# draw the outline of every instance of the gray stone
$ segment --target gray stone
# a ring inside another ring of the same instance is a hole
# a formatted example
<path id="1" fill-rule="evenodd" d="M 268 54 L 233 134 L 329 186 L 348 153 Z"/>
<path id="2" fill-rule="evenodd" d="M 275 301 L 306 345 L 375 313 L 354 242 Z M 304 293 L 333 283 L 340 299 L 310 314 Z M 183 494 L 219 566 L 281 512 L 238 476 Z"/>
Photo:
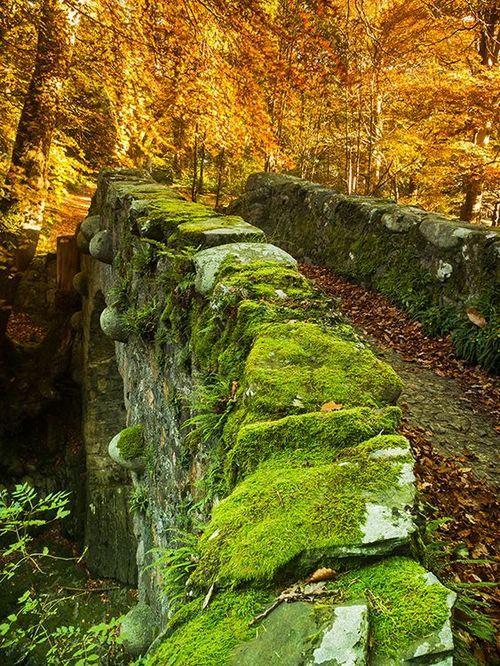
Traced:
<path id="1" fill-rule="evenodd" d="M 112 339 L 119 342 L 127 342 L 130 334 L 129 328 L 126 322 L 124 315 L 114 308 L 112 307 L 106 307 L 102 312 L 100 316 L 100 325 L 103 332 Z"/>
<path id="2" fill-rule="evenodd" d="M 120 628 L 120 637 L 123 642 L 123 646 L 127 653 L 134 657 L 139 657 L 145 653 L 153 641 L 158 631 L 158 625 L 154 614 L 149 605 L 143 602 L 139 602 L 135 607 L 128 612 L 123 621 Z"/>
<path id="3" fill-rule="evenodd" d="M 79 230 L 85 237 L 89 242 L 92 238 L 100 229 L 100 215 L 94 215 L 88 217 L 84 219 L 80 226 Z"/>
<path id="4" fill-rule="evenodd" d="M 313 659 L 308 663 L 312 665 L 319 664 L 326 666 L 364 666 L 367 662 L 369 630 L 368 607 L 363 603 L 352 603 L 347 605 L 337 606 L 334 610 L 334 616 L 332 624 L 323 633 L 319 647 L 314 650 Z"/>
<path id="5" fill-rule="evenodd" d="M 76 240 L 77 247 L 80 252 L 84 254 L 89 254 L 89 241 L 81 231 L 79 231 L 77 235 Z"/>
<path id="6" fill-rule="evenodd" d="M 454 232 L 457 228 L 455 223 L 448 219 L 429 215 L 421 224 L 419 228 L 420 233 L 426 238 L 426 240 L 436 247 L 442 249 L 449 249 L 455 247 L 459 244 L 460 240 Z"/>
<path id="7" fill-rule="evenodd" d="M 83 297 L 88 297 L 88 278 L 85 272 L 78 272 L 73 278 L 73 286 L 76 291 Z"/>
<path id="8" fill-rule="evenodd" d="M 91 256 L 106 264 L 112 264 L 114 255 L 112 234 L 109 231 L 105 230 L 99 232 L 92 237 L 89 246 L 89 252 Z"/>
<path id="9" fill-rule="evenodd" d="M 317 635 L 318 629 L 314 617 L 313 606 L 304 602 L 298 602 L 287 604 L 283 603 L 276 609 L 263 621 L 256 638 L 240 646 L 235 653 L 231 662 L 232 666 L 255 666 L 259 665 L 274 666 L 303 666 L 306 653 L 311 651 L 312 646 L 311 637 Z"/>
<path id="10" fill-rule="evenodd" d="M 442 260 L 439 260 L 438 269 L 437 267 L 436 275 L 437 279 L 443 282 L 450 278 L 453 272 L 453 266 L 447 262 L 443 262 Z"/>
<path id="11" fill-rule="evenodd" d="M 214 287 L 217 275 L 223 262 L 229 257 L 234 257 L 235 262 L 245 264 L 257 260 L 273 261 L 278 264 L 293 267 L 297 266 L 296 260 L 289 254 L 274 245 L 266 243 L 233 243 L 203 250 L 195 255 L 194 262 L 196 270 L 195 287 L 200 294 L 208 294 Z"/>
<path id="12" fill-rule="evenodd" d="M 120 450 L 120 441 L 123 431 L 121 431 L 113 437 L 108 446 L 108 452 L 113 461 L 120 465 L 122 467 L 133 472 L 140 473 L 144 471 L 145 467 L 145 459 L 141 456 L 131 459 L 124 459 Z"/>
<path id="13" fill-rule="evenodd" d="M 383 214 L 381 220 L 382 224 L 388 229 L 393 232 L 400 233 L 407 231 L 421 222 L 424 212 L 411 207 L 399 207 L 389 212 Z"/>

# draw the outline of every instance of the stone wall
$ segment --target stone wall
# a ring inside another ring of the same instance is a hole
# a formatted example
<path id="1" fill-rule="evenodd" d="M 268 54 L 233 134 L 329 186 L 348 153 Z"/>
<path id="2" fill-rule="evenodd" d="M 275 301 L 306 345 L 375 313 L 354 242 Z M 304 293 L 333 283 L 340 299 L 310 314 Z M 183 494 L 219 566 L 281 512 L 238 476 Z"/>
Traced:
<path id="1" fill-rule="evenodd" d="M 413 206 L 400 206 L 389 200 L 347 195 L 292 177 L 262 173 L 250 176 L 243 196 L 229 207 L 231 213 L 242 215 L 247 221 L 258 226 L 279 245 L 298 257 L 327 267 L 386 294 L 392 301 L 402 306 L 423 323 L 428 332 L 436 335 L 451 332 L 459 355 L 472 362 L 498 372 L 500 368 L 500 237 L 497 230 L 455 221 Z M 477 320 L 473 323 L 468 314 Z"/>
<path id="2" fill-rule="evenodd" d="M 86 260 L 74 283 L 84 298 L 81 327 L 89 508 L 86 534 L 94 571 L 131 581 L 131 559 L 136 561 L 140 602 L 123 626 L 125 643 L 134 655 L 144 651 L 154 637 L 151 628 L 156 621 L 162 629 L 146 655 L 146 664 L 212 665 L 279 664 L 452 663 L 453 642 L 449 617 L 455 596 L 411 556 L 415 540 L 413 459 L 407 440 L 397 433 L 401 413 L 396 405 L 402 384 L 392 369 L 380 361 L 299 272 L 294 257 L 266 241 L 262 230 L 234 216 L 221 216 L 206 207 L 188 202 L 140 171 L 103 171 L 89 217 L 82 224 L 77 240 Z"/>

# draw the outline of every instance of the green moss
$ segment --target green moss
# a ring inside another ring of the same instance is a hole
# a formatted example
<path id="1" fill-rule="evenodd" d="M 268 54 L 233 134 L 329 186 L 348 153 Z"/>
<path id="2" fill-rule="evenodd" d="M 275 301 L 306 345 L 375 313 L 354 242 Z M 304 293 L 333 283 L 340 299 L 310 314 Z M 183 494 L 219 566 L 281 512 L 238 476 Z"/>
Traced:
<path id="1" fill-rule="evenodd" d="M 319 412 L 289 416 L 276 421 L 260 422 L 245 426 L 239 431 L 235 445 L 228 453 L 226 463 L 226 472 L 232 483 L 236 480 L 255 470 L 258 464 L 281 450 L 301 450 L 307 452 L 313 457 L 324 456 L 342 447 L 354 446 L 378 434 L 394 432 L 400 421 L 401 413 L 398 407 L 390 407 L 380 412 L 364 407 L 327 412 Z"/>
<path id="2" fill-rule="evenodd" d="M 326 402 L 333 401 L 346 407 L 363 406 L 379 407 L 396 401 L 401 389 L 401 381 L 390 367 L 377 359 L 369 349 L 358 347 L 324 331 L 319 325 L 302 322 L 270 325 L 258 336 L 246 361 L 244 377 L 240 387 L 238 408 L 230 419 L 228 437 L 235 437 L 238 427 L 246 423 L 279 418 L 287 415 L 316 411 Z"/>
<path id="3" fill-rule="evenodd" d="M 256 629 L 249 626 L 250 620 L 265 609 L 272 599 L 268 593 L 258 590 L 251 590 L 243 592 L 227 592 L 215 596 L 206 609 L 202 611 L 202 600 L 198 599 L 186 605 L 172 620 L 169 626 L 171 631 L 162 645 L 145 663 L 149 666 L 225 666 L 231 663 L 231 658 L 237 645 L 255 637 Z"/>
<path id="4" fill-rule="evenodd" d="M 143 426 L 139 424 L 137 425 L 131 426 L 121 431 L 118 443 L 118 448 L 122 457 L 126 460 L 132 460 L 142 455 L 144 448 Z"/>
<path id="5" fill-rule="evenodd" d="M 361 540 L 368 498 L 380 497 L 396 486 L 403 464 L 411 460 L 408 448 L 397 460 L 371 456 L 372 446 L 361 446 L 344 459 L 341 455 L 334 463 L 335 451 L 328 454 L 300 450 L 286 451 L 260 464 L 256 471 L 239 484 L 228 497 L 215 507 L 212 518 L 200 542 L 202 556 L 192 579 L 197 584 L 207 586 L 216 580 L 221 584 L 239 584 L 250 581 L 269 582 L 292 561 L 306 553 L 313 556 L 315 551 L 335 557 L 342 553 L 343 546 L 358 546 Z M 382 439 L 378 448 L 395 447 L 403 439 L 393 435 Z"/>
<path id="6" fill-rule="evenodd" d="M 447 602 L 448 590 L 439 584 L 429 585 L 425 578 L 426 570 L 416 562 L 407 558 L 393 557 L 372 566 L 350 572 L 332 585 L 347 592 L 348 598 L 354 599 L 365 596 L 371 608 L 370 617 L 370 625 L 372 633 L 373 657 L 401 658 L 414 642 L 427 636 L 434 631 L 441 629 L 449 614 Z"/>

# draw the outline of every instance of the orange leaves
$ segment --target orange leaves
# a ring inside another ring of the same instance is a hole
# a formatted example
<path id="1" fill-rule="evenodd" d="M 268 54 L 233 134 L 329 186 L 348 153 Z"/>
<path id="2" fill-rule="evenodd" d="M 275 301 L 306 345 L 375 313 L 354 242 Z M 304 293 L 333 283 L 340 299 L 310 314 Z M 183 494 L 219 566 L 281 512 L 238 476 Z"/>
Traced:
<path id="1" fill-rule="evenodd" d="M 333 401 L 329 401 L 329 402 L 324 403 L 321 407 L 320 411 L 325 412 L 327 412 L 339 410 L 343 408 L 343 405 L 337 403 Z"/>

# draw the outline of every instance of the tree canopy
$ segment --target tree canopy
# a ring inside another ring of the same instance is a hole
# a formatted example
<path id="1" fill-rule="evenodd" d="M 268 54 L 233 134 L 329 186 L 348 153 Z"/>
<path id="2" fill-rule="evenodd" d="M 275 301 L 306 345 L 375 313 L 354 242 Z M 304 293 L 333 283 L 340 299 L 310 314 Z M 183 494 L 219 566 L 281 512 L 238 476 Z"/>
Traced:
<path id="1" fill-rule="evenodd" d="M 44 72 L 43 56 L 52 48 L 49 59 L 60 78 L 48 86 L 44 99 L 53 116 L 46 129 L 51 147 L 47 173 L 52 189 L 108 164 L 143 166 L 160 169 L 165 177 L 184 180 L 194 198 L 205 189 L 236 191 L 250 171 L 258 169 L 284 170 L 346 192 L 394 198 L 432 208 L 470 220 L 492 218 L 496 196 L 499 141 L 493 130 L 498 106 L 499 9 L 494 0 L 238 0 L 184 0 L 178 3 L 143 0 L 5 0 L 0 9 L 0 167 L 7 176 L 4 197 L 12 190 L 12 164 L 37 69 Z"/>

